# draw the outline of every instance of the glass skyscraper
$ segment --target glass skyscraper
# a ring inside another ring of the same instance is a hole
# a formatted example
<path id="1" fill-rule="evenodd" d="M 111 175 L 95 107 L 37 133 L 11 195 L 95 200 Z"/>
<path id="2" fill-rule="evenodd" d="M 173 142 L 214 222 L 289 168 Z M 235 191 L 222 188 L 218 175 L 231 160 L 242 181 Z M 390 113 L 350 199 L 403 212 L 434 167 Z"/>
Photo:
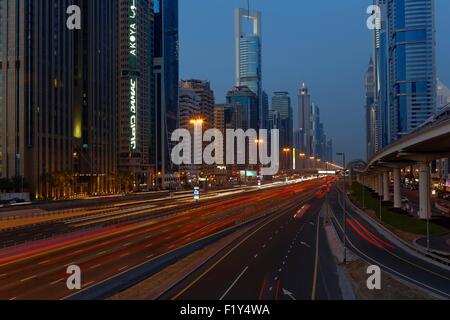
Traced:
<path id="1" fill-rule="evenodd" d="M 264 118 L 262 95 L 262 77 L 261 72 L 262 68 L 261 57 L 261 42 L 262 38 L 261 29 L 261 13 L 256 11 L 251 11 L 239 8 L 235 11 L 236 51 L 236 86 L 247 86 L 250 90 L 254 92 L 258 100 L 258 109 L 257 113 L 258 121 L 258 128 L 264 126 Z M 249 22 L 253 22 L 251 30 L 247 30 L 244 26 L 247 18 Z"/>
<path id="2" fill-rule="evenodd" d="M 434 0 L 388 0 L 388 7 L 389 49 L 390 113 L 390 142 L 400 138 L 421 124 L 435 112 L 436 106 L 436 80 L 435 57 L 435 12 Z"/>
<path id="3" fill-rule="evenodd" d="M 281 122 L 280 143 L 280 147 L 292 147 L 293 137 L 293 111 L 291 105 L 291 99 L 288 92 L 275 92 L 272 98 L 272 112 L 276 112 L 280 117 Z"/>
<path id="4" fill-rule="evenodd" d="M 155 145 L 152 153 L 157 171 L 162 178 L 166 174 L 164 173 L 173 171 L 170 155 L 172 147 L 172 143 L 170 139 L 172 132 L 177 128 L 178 110 L 179 65 L 179 44 L 178 21 L 178 0 L 156 0 L 154 4 L 155 20 L 154 50 L 155 54 L 154 65 L 155 106 L 154 115 L 154 137 Z M 157 184 L 162 184 L 162 180 Z"/>

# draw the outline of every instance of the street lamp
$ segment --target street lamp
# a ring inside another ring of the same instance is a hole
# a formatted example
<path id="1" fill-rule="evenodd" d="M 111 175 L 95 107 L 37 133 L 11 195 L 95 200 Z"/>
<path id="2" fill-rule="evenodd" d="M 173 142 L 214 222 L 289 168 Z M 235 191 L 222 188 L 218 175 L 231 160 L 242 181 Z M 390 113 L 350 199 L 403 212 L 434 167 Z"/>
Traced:
<path id="1" fill-rule="evenodd" d="M 338 156 L 342 156 L 343 158 L 343 163 L 344 177 L 343 179 L 344 187 L 343 210 L 343 223 L 344 239 L 343 243 L 344 243 L 343 263 L 346 263 L 346 208 L 345 204 L 346 190 L 346 167 L 345 152 L 341 152 L 343 153 L 337 153 Z"/>
<path id="2" fill-rule="evenodd" d="M 202 132 L 201 132 L 203 124 L 205 121 L 200 118 L 196 118 L 198 119 L 194 119 L 190 120 L 190 124 L 194 126 L 194 150 L 197 150 L 202 147 L 202 137 L 201 139 Z M 195 167 L 197 182 L 199 185 L 199 169 L 195 164 L 200 159 L 197 159 L 197 154 L 195 151 L 194 157 L 194 165 L 189 167 L 191 167 L 190 171 L 192 171 Z M 191 177 L 192 176 L 192 172 L 190 172 Z"/>
<path id="3" fill-rule="evenodd" d="M 255 141 L 254 141 L 257 147 L 260 148 L 258 147 L 264 143 L 265 142 L 261 139 L 255 139 Z M 260 173 L 260 167 L 261 166 L 257 165 L 258 172 L 257 173 L 258 177 L 257 180 L 259 179 Z M 259 151 L 257 157 L 258 159 L 259 157 Z M 259 161 L 258 162 L 259 164 Z"/>
<path id="4" fill-rule="evenodd" d="M 285 170 L 287 173 L 288 163 L 288 153 L 292 150 L 288 147 L 284 147 L 286 148 L 283 148 L 283 152 L 285 153 Z"/>
<path id="5" fill-rule="evenodd" d="M 302 160 L 302 170 L 304 171 L 305 169 L 305 160 L 306 154 L 302 152 L 302 153 L 299 154 L 299 155 Z M 304 174 L 304 172 L 302 173 Z"/>

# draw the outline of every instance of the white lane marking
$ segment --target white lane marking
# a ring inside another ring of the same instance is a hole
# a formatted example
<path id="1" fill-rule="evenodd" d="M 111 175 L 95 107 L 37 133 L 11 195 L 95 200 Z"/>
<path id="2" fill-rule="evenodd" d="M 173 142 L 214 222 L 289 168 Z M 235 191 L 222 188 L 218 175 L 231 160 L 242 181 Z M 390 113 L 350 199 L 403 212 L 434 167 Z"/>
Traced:
<path id="1" fill-rule="evenodd" d="M 302 245 L 308 247 L 308 248 L 312 247 L 308 244 L 302 241 L 301 243 Z"/>
<path id="2" fill-rule="evenodd" d="M 95 269 L 101 266 L 101 264 L 97 264 L 92 266 L 88 269 Z"/>
<path id="3" fill-rule="evenodd" d="M 87 287 L 93 284 L 94 282 L 95 284 L 95 281 L 91 281 L 83 285 L 83 287 Z"/>
<path id="4" fill-rule="evenodd" d="M 223 295 L 221 296 L 219 300 L 223 300 L 225 297 L 231 290 L 236 284 L 243 275 L 245 274 L 249 267 L 247 265 L 242 272 L 239 275 L 233 282 Z"/>
<path id="5" fill-rule="evenodd" d="M 146 248 L 150 247 L 154 244 L 151 243 L 149 244 L 148 244 L 144 247 Z"/>
<path id="6" fill-rule="evenodd" d="M 117 270 L 120 271 L 127 269 L 129 266 L 127 265 L 127 266 L 122 267 Z"/>
<path id="7" fill-rule="evenodd" d="M 144 238 L 144 239 L 148 239 L 152 237 L 153 237 L 153 235 L 149 235 L 145 237 Z"/>
<path id="8" fill-rule="evenodd" d="M 133 243 L 129 242 L 127 243 L 126 243 L 122 246 L 124 247 L 129 246 Z"/>
<path id="9" fill-rule="evenodd" d="M 266 244 L 265 243 L 262 247 L 262 248 L 266 248 Z"/>
<path id="10" fill-rule="evenodd" d="M 102 251 L 96 254 L 97 256 L 102 255 L 108 252 L 106 251 Z"/>
<path id="11" fill-rule="evenodd" d="M 50 285 L 54 285 L 64 280 L 64 278 L 62 278 L 57 280 L 56 280 L 50 283 Z"/>
<path id="12" fill-rule="evenodd" d="M 129 253 L 125 253 L 121 255 L 120 254 L 120 258 L 125 257 L 129 255 Z"/>
<path id="13" fill-rule="evenodd" d="M 255 260 L 258 256 L 258 254 L 255 254 L 254 256 Z"/>
<path id="14" fill-rule="evenodd" d="M 45 260 L 38 263 L 38 265 L 42 265 L 47 263 L 51 261 L 51 259 L 47 259 L 49 260 Z"/>
<path id="15" fill-rule="evenodd" d="M 18 299 L 16 298 L 18 297 L 13 297 L 9 299 L 10 301 Z"/>
<path id="16" fill-rule="evenodd" d="M 25 278 L 19 281 L 23 282 L 28 281 L 32 279 L 36 278 L 36 275 L 34 275 L 27 278 Z"/>
<path id="17" fill-rule="evenodd" d="M 8 274 L 0 274 L 0 278 L 6 276 Z"/>
<path id="18" fill-rule="evenodd" d="M 149 259 L 153 257 L 155 255 L 152 254 L 147 256 L 146 255 L 146 259 Z"/>

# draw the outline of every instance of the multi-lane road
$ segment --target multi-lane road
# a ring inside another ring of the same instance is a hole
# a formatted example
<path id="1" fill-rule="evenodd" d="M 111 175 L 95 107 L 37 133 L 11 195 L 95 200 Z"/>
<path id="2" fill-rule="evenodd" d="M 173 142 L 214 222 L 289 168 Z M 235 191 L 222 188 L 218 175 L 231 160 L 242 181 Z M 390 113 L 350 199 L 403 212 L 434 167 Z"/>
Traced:
<path id="1" fill-rule="evenodd" d="M 293 201 L 292 206 L 273 217 L 242 237 L 239 241 L 231 246 L 215 259 L 193 274 L 187 279 L 161 297 L 165 299 L 178 299 L 187 300 L 191 299 L 238 300 L 285 300 L 338 299 L 342 298 L 335 261 L 329 249 L 323 225 L 323 211 L 320 215 L 324 200 L 323 194 L 317 193 L 310 197 Z"/>
<path id="2" fill-rule="evenodd" d="M 342 274 L 331 251 L 324 226 L 326 220 L 331 222 L 343 240 L 344 219 L 342 205 L 344 196 L 335 187 L 326 195 L 324 178 L 292 184 L 281 184 L 266 188 L 229 191 L 221 195 L 211 194 L 207 200 L 197 205 L 191 199 L 181 195 L 172 199 L 151 199 L 147 201 L 118 204 L 119 210 L 108 210 L 7 231 L 0 235 L 4 239 L 12 236 L 28 243 L 0 250 L 0 299 L 61 299 L 73 296 L 66 284 L 68 266 L 77 265 L 81 268 L 83 290 L 95 293 L 103 284 L 116 281 L 119 276 L 133 274 L 137 268 L 203 239 L 245 224 L 245 229 L 215 255 L 177 284 L 161 294 L 160 299 L 289 300 L 320 299 L 342 299 L 345 295 L 342 290 Z M 346 242 L 350 250 L 370 264 L 375 264 L 394 276 L 443 298 L 450 298 L 450 269 L 424 259 L 374 225 L 356 209 L 347 204 L 346 227 Z M 47 231 L 52 235 L 50 239 L 33 241 L 36 234 Z M 331 211 L 324 206 L 328 197 Z M 58 232 L 57 225 L 67 229 Z"/>
<path id="3" fill-rule="evenodd" d="M 450 299 L 450 268 L 435 262 L 426 259 L 403 243 L 399 241 L 372 223 L 369 223 L 369 218 L 361 213 L 347 202 L 346 209 L 346 230 L 348 247 L 356 254 L 364 260 L 371 264 L 379 266 L 383 270 L 401 280 L 420 288 L 424 289 L 440 298 Z M 335 215 L 332 220 L 341 239 L 343 239 L 344 226 L 343 193 L 338 189 L 334 189 L 329 195 L 330 205 Z"/>
<path id="4" fill-rule="evenodd" d="M 66 268 L 70 265 L 77 265 L 81 267 L 83 288 L 93 287 L 100 282 L 130 270 L 146 261 L 150 261 L 167 252 L 241 223 L 247 220 L 261 215 L 268 211 L 273 212 L 287 205 L 292 205 L 293 201 L 314 195 L 321 187 L 323 180 L 316 180 L 293 185 L 286 185 L 276 188 L 233 193 L 226 197 L 216 198 L 197 206 L 178 204 L 174 201 L 168 205 L 173 205 L 172 211 L 158 218 L 153 215 L 144 215 L 155 208 L 138 209 L 140 217 L 136 219 L 117 220 L 117 216 L 87 217 L 88 223 L 92 228 L 92 220 L 103 220 L 95 228 L 79 231 L 73 237 L 71 234 L 58 236 L 37 245 L 33 242 L 27 245 L 0 250 L 0 299 L 61 299 L 74 293 L 66 288 Z M 62 222 L 72 224 L 85 224 L 85 220 L 77 218 Z M 111 219 L 121 223 L 109 224 Z M 45 223 L 38 228 L 48 228 Z M 126 212 L 127 216 L 136 212 Z"/>

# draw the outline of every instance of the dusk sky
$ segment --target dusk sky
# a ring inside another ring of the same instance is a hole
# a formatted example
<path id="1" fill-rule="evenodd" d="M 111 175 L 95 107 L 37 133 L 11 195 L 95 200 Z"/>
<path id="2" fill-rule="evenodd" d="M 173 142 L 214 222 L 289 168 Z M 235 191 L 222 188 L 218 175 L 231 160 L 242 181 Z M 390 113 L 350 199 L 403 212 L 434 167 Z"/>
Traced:
<path id="1" fill-rule="evenodd" d="M 273 91 L 289 91 L 292 99 L 295 117 L 297 106 L 297 92 L 303 80 L 309 88 L 314 102 L 320 107 L 322 121 L 325 126 L 328 136 L 334 139 L 334 152 L 346 151 L 349 159 L 360 158 L 365 159 L 364 84 L 363 80 L 371 54 L 371 33 L 366 26 L 367 15 L 366 10 L 373 0 L 347 0 L 343 1 L 329 0 L 312 1 L 302 0 L 251 0 L 251 9 L 262 11 L 263 39 L 263 87 L 271 98 Z M 180 0 L 180 37 L 181 79 L 195 78 L 209 80 L 215 92 L 217 103 L 224 102 L 226 93 L 234 84 L 235 51 L 234 34 L 234 9 L 238 7 L 247 7 L 247 0 Z M 438 77 L 446 84 L 450 84 L 450 0 L 436 0 L 437 58 Z"/>

